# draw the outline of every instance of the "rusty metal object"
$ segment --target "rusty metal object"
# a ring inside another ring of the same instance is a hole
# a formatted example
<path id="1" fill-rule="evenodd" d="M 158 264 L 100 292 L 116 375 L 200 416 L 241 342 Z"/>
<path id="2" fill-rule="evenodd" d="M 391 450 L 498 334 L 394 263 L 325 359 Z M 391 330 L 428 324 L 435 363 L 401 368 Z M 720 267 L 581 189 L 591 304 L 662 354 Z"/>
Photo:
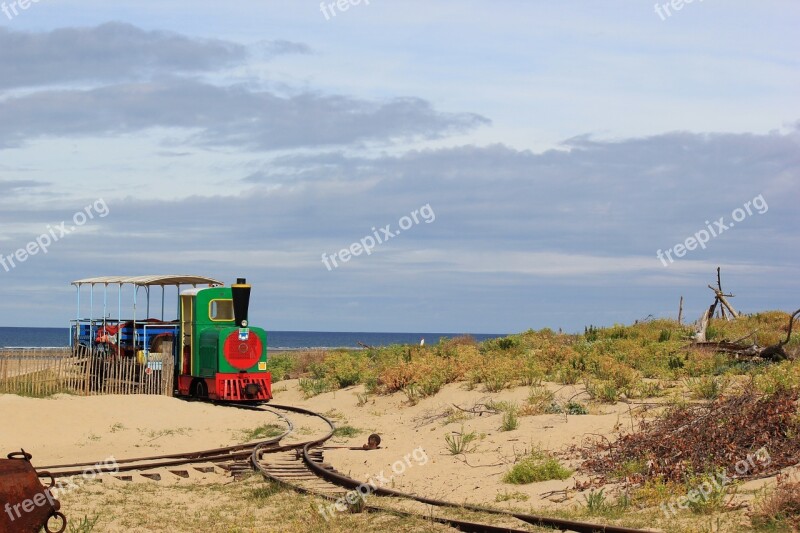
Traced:
<path id="1" fill-rule="evenodd" d="M 60 504 L 53 496 L 50 490 L 55 484 L 54 478 L 46 472 L 37 473 L 30 461 L 31 455 L 23 451 L 9 454 L 7 459 L 0 459 L 0 521 L 0 533 L 37 533 L 43 528 L 49 533 L 62 533 L 66 529 L 67 521 L 63 514 L 59 512 Z M 50 477 L 50 485 L 46 487 L 39 482 L 39 477 Z M 58 529 L 51 529 L 49 523 L 51 518 L 57 518 Z"/>
<path id="2" fill-rule="evenodd" d="M 370 450 L 379 449 L 381 441 L 381 437 L 377 434 L 373 433 L 368 438 L 368 442 L 363 447 L 363 449 Z"/>

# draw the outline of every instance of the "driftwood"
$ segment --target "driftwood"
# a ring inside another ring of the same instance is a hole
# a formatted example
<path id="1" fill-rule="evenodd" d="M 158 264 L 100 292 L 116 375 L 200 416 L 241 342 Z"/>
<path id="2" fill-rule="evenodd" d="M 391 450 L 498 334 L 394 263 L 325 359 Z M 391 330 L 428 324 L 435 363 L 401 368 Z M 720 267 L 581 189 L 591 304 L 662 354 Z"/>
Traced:
<path id="1" fill-rule="evenodd" d="M 779 361 L 790 358 L 783 347 L 790 341 L 794 320 L 800 313 L 800 309 L 791 315 L 786 339 L 770 346 L 762 347 L 756 343 L 746 344 L 741 342 L 757 334 L 758 329 L 754 330 L 747 335 L 733 341 L 708 342 L 706 334 L 710 321 L 714 316 L 716 309 L 719 304 L 721 317 L 727 320 L 737 319 L 742 315 L 733 307 L 728 298 L 733 298 L 734 294 L 725 294 L 721 285 L 721 269 L 717 267 L 717 288 L 709 284 L 708 288 L 714 292 L 715 296 L 714 302 L 704 312 L 696 324 L 694 347 L 703 348 L 711 348 L 719 352 L 732 354 L 738 357 L 757 357 L 772 361 Z M 679 322 L 682 308 L 682 298 L 679 313 Z"/>
<path id="2" fill-rule="evenodd" d="M 760 357 L 772 360 L 780 360 L 787 359 L 788 355 L 783 348 L 790 340 L 792 332 L 793 323 L 796 316 L 800 313 L 800 308 L 791 315 L 786 339 L 766 348 L 759 353 Z"/>
<path id="3" fill-rule="evenodd" d="M 697 330 L 695 335 L 695 339 L 696 343 L 702 343 L 706 342 L 706 331 L 709 323 L 710 317 L 713 312 L 713 307 L 706 310 L 698 322 Z"/>
<path id="4" fill-rule="evenodd" d="M 715 292 L 716 297 L 716 301 L 722 304 L 723 308 L 723 318 L 724 316 L 724 310 L 726 307 L 733 318 L 738 318 L 740 315 L 733 307 L 727 299 L 735 296 L 731 294 L 725 294 L 720 290 L 708 284 L 708 286 L 711 290 Z"/>
<path id="5" fill-rule="evenodd" d="M 715 294 L 715 298 L 713 302 L 700 318 L 697 323 L 695 338 L 696 342 L 706 342 L 706 331 L 710 320 L 714 317 L 718 304 L 720 307 L 720 316 L 728 321 L 741 315 L 733 308 L 727 298 L 733 298 L 734 294 L 725 294 L 722 289 L 721 284 L 721 270 L 719 266 L 717 269 L 717 287 L 708 286 Z M 725 313 L 726 308 L 730 315 L 730 319 Z"/>
<path id="6" fill-rule="evenodd" d="M 710 348 L 718 352 L 731 354 L 741 356 L 757 356 L 763 348 L 761 348 L 756 345 L 745 345 L 728 341 L 703 341 L 699 342 L 695 342 L 693 346 L 699 348 Z"/>
<path id="7" fill-rule="evenodd" d="M 756 357 L 772 361 L 781 361 L 789 358 L 789 356 L 783 348 L 791 339 L 793 323 L 797 316 L 800 315 L 800 308 L 791 315 L 787 335 L 785 339 L 775 344 L 764 347 L 760 347 L 755 343 L 748 345 L 740 342 L 754 335 L 759 330 L 755 330 L 743 337 L 734 341 L 725 341 L 711 342 L 703 340 L 697 340 L 693 346 L 700 348 L 711 348 L 719 352 L 732 354 L 738 357 Z"/>

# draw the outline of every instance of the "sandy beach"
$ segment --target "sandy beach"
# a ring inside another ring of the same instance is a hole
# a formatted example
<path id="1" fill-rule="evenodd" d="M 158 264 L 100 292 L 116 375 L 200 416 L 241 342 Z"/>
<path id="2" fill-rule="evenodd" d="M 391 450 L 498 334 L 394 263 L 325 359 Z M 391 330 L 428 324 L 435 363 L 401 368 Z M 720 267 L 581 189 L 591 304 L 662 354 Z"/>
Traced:
<path id="1" fill-rule="evenodd" d="M 545 415 L 520 418 L 519 429 L 500 432 L 501 416 L 497 414 L 477 416 L 463 413 L 447 416 L 457 406 L 467 409 L 490 400 L 519 402 L 525 399 L 529 388 L 521 387 L 490 395 L 477 390 L 466 390 L 463 384 L 449 384 L 436 396 L 410 406 L 403 393 L 371 397 L 360 406 L 361 385 L 304 399 L 295 379 L 277 383 L 274 402 L 306 407 L 332 417 L 338 426 L 352 428 L 356 436 L 335 438 L 331 446 L 361 446 L 372 432 L 382 436 L 381 449 L 367 452 L 338 449 L 326 450 L 326 461 L 356 479 L 365 480 L 382 472 L 392 488 L 456 502 L 495 503 L 497 495 L 513 491 L 526 507 L 557 505 L 540 494 L 574 488 L 575 479 L 509 486 L 501 478 L 518 457 L 535 448 L 558 452 L 579 444 L 588 433 L 608 434 L 618 423 L 626 423 L 628 405 L 604 406 L 594 414 L 579 416 Z M 85 397 L 62 395 L 42 400 L 2 394 L 0 401 L 5 426 L 0 436 L 0 449 L 9 452 L 23 448 L 34 456 L 34 465 L 101 460 L 111 456 L 119 459 L 210 448 L 240 443 L 244 432 L 267 423 L 282 424 L 275 415 L 158 396 L 99 396 Z M 477 432 L 474 452 L 453 457 L 447 450 L 445 436 L 458 432 Z M 552 384 L 547 386 L 563 399 L 574 395 L 579 389 Z M 411 455 L 412 459 L 401 469 L 396 463 Z M 300 427 L 298 431 L 306 434 L 314 428 Z"/>

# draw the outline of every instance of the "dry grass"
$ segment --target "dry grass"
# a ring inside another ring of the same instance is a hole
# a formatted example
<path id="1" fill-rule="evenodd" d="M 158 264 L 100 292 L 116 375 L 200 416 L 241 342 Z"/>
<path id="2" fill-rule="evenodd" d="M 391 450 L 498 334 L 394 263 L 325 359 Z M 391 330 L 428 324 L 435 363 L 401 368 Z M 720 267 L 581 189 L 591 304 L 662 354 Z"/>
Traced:
<path id="1" fill-rule="evenodd" d="M 751 517 L 752 525 L 760 530 L 777 531 L 800 531 L 800 481 L 789 481 L 779 477 L 777 488 L 773 492 L 762 499 L 757 503 Z"/>
<path id="2" fill-rule="evenodd" d="M 400 518 L 386 514 L 356 514 L 340 513 L 326 520 L 317 509 L 326 502 L 317 498 L 297 494 L 283 488 L 267 484 L 254 476 L 242 482 L 225 484 L 168 486 L 154 483 L 135 483 L 105 487 L 99 483 L 93 483 L 59 497 L 62 503 L 62 511 L 77 525 L 85 517 L 97 521 L 92 531 L 107 533 L 168 531 L 174 533 L 205 531 L 238 533 L 255 532 L 309 533 L 345 533 L 376 530 L 406 532 L 428 532 L 451 531 L 446 527 L 416 519 Z"/>

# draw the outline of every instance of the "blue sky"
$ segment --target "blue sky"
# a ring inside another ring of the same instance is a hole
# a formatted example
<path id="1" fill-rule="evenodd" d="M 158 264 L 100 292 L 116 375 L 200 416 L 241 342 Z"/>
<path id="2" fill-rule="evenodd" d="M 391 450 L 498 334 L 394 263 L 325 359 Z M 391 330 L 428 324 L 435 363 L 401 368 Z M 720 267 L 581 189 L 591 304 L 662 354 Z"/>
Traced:
<path id="1" fill-rule="evenodd" d="M 218 2 L 112 2 L 41 0 L 25 9 L 0 1 L 0 254 L 0 325 L 62 326 L 74 315 L 72 280 L 89 276 L 192 272 L 231 281 L 245 275 L 254 285 L 252 320 L 276 330 L 511 332 L 548 326 L 573 331 L 653 316 L 675 316 L 680 295 L 691 319 L 709 304 L 716 266 L 722 266 L 724 286 L 744 312 L 798 308 L 798 203 L 800 195 L 800 73 L 798 62 L 800 5 L 789 1 L 753 2 L 697 0 L 660 17 L 653 2 L 363 1 L 343 11 L 310 1 Z M 63 222 L 74 229 L 34 255 L 14 255 Z M 358 245 L 387 225 L 394 234 L 407 219 L 409 228 L 366 253 Z M 73 216 L 101 199 L 108 212 L 76 227 Z M 712 237 L 718 219 L 727 229 Z"/>

